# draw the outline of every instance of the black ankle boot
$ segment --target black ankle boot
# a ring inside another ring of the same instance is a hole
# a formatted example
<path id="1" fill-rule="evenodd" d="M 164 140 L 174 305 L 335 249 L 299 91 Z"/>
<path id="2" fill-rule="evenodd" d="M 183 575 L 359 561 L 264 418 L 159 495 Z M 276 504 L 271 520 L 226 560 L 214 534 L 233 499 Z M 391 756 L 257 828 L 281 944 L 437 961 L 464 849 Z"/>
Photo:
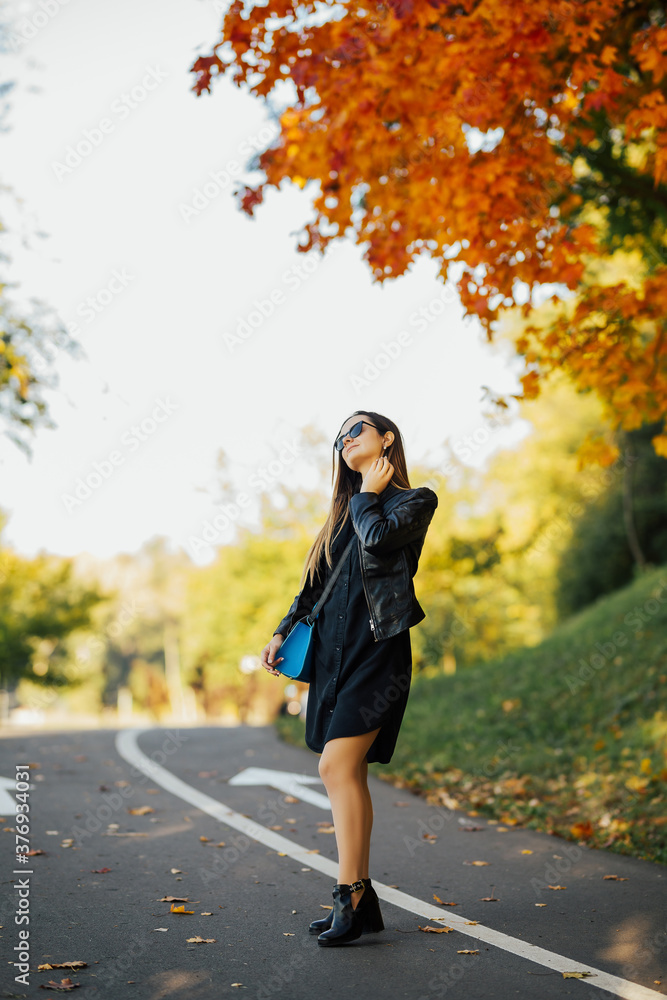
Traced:
<path id="1" fill-rule="evenodd" d="M 364 891 L 358 901 L 356 908 L 362 918 L 362 934 L 379 932 L 385 928 L 379 906 L 379 899 L 370 878 L 365 878 L 361 880 L 364 884 Z M 330 928 L 333 920 L 333 906 L 328 915 L 321 919 L 313 921 L 309 926 L 309 933 L 318 934 Z"/>
<path id="2" fill-rule="evenodd" d="M 333 888 L 333 915 L 331 927 L 320 934 L 317 939 L 319 945 L 330 946 L 346 944 L 360 937 L 362 933 L 362 914 L 352 906 L 351 896 L 352 892 L 366 887 L 361 879 L 351 884 L 336 883 Z"/>

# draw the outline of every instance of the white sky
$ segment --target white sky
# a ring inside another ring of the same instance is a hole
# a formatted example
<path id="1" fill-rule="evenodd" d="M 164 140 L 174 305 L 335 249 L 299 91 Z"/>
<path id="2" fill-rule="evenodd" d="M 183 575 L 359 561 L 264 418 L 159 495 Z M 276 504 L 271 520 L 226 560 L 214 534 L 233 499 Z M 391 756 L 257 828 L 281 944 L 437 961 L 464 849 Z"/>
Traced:
<path id="1" fill-rule="evenodd" d="M 10 280 L 21 283 L 13 298 L 34 296 L 51 305 L 66 324 L 74 323 L 87 360 L 76 361 L 58 350 L 55 363 L 61 380 L 57 391 L 44 393 L 58 429 L 37 432 L 31 462 L 5 437 L 0 438 L 0 505 L 10 516 L 3 540 L 28 556 L 42 550 L 71 556 L 83 550 L 102 557 L 135 549 L 155 534 L 166 535 L 202 564 L 214 557 L 212 548 L 195 553 L 190 541 L 216 513 L 215 460 L 220 447 L 228 454 L 239 491 L 247 490 L 250 475 L 284 454 L 277 474 L 292 486 L 313 484 L 304 461 L 287 461 L 286 444 L 298 440 L 305 424 L 314 423 L 330 442 L 349 413 L 365 407 L 388 415 L 401 427 L 409 463 L 443 464 L 444 447 L 488 425 L 481 413 L 483 384 L 499 392 L 518 392 L 519 384 L 509 365 L 506 346 L 489 347 L 476 321 L 463 321 L 457 300 L 421 328 L 408 322 L 415 311 L 432 305 L 445 292 L 434 263 L 422 258 L 405 277 L 378 285 L 352 242 L 335 244 L 325 259 L 296 253 L 296 234 L 312 216 L 309 187 L 270 190 L 252 219 L 239 210 L 233 192 L 240 178 L 254 184 L 258 177 L 245 171 L 248 143 L 264 148 L 273 125 L 262 102 L 221 79 L 210 94 L 194 97 L 189 65 L 218 39 L 221 4 L 204 0 L 68 0 L 5 64 L 3 79 L 16 80 L 5 134 L 0 134 L 1 178 L 22 200 L 20 215 L 4 196 L 0 219 L 28 241 L 12 240 Z M 412 337 L 396 359 L 360 390 L 352 380 L 402 330 Z M 271 294 L 278 303 L 234 351 L 225 339 Z M 96 148 L 62 177 L 55 165 L 105 118 Z M 474 452 L 474 464 L 527 431 L 523 421 L 489 435 L 489 443 Z M 63 498 L 95 470 L 95 462 L 109 473 L 84 501 L 69 510 Z M 198 215 L 187 223 L 181 213 L 217 171 L 227 171 L 231 182 L 209 187 Z M 161 399 L 172 412 L 139 440 L 130 429 L 148 418 Z M 121 110 L 123 98 L 148 75 L 152 88 L 130 112 Z M 16 23 L 21 32 L 41 8 L 34 2 L 16 4 Z M 81 304 L 100 297 L 92 322 Z M 233 530 L 216 541 L 231 541 Z"/>

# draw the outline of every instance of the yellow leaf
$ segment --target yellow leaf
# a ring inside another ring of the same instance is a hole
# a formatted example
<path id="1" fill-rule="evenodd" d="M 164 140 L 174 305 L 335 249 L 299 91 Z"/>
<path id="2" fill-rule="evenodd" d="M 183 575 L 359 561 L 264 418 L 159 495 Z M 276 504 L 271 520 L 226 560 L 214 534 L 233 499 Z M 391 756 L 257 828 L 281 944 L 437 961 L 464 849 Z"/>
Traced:
<path id="1" fill-rule="evenodd" d="M 578 972 L 562 972 L 563 978 L 576 978 L 580 979 L 592 976 L 593 974 L 587 971 L 582 972 Z"/>
<path id="2" fill-rule="evenodd" d="M 174 913 L 185 914 L 194 914 L 194 911 L 189 911 L 185 910 L 184 905 L 179 906 L 175 907 L 173 903 L 171 905 L 170 912 Z"/>
<path id="3" fill-rule="evenodd" d="M 426 932 L 445 933 L 452 932 L 453 928 L 445 926 L 441 927 L 435 927 L 428 925 L 424 926 L 418 925 L 419 930 Z"/>

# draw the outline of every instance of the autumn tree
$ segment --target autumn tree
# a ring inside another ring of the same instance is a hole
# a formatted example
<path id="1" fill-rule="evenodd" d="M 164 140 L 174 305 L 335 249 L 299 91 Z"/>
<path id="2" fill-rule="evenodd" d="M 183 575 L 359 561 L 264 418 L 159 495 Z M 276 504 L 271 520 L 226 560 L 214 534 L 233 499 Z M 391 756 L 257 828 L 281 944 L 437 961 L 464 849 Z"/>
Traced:
<path id="1" fill-rule="evenodd" d="M 598 392 L 611 427 L 629 430 L 663 418 L 667 383 L 667 184 L 667 23 L 664 4 L 650 0 L 456 0 L 385 0 L 381 3 L 270 0 L 263 5 L 235 0 L 224 17 L 220 41 L 192 64 L 195 94 L 210 93 L 213 79 L 225 75 L 262 99 L 287 97 L 276 142 L 259 155 L 262 183 L 239 190 L 241 208 L 251 216 L 268 188 L 288 180 L 312 192 L 314 217 L 303 229 L 298 249 L 304 252 L 347 236 L 361 246 L 374 281 L 397 278 L 423 253 L 438 261 L 440 278 L 455 282 L 466 313 L 477 316 L 491 341 L 503 313 L 518 306 L 529 319 L 537 294 L 550 295 L 556 307 L 549 328 L 526 326 L 516 344 L 525 361 L 522 398 L 534 398 L 551 370 L 565 370 L 579 389 Z M 613 283 L 599 279 L 599 263 L 615 249 L 634 253 L 632 270 Z M 598 438 L 585 443 L 581 461 L 611 464 L 618 456 L 618 445 Z M 657 452 L 667 456 L 665 428 L 651 439 Z"/>

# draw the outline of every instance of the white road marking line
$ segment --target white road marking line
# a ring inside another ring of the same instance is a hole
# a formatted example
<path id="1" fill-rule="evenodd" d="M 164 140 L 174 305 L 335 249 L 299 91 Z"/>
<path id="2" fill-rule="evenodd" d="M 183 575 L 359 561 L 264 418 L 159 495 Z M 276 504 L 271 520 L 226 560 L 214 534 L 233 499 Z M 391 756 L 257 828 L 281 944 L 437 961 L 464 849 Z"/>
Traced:
<path id="1" fill-rule="evenodd" d="M 557 972 L 575 971 L 591 973 L 591 977 L 582 981 L 628 1000 L 664 1000 L 663 994 L 634 983 L 482 925 L 467 925 L 464 915 L 449 913 L 444 915 L 442 909 L 410 895 L 373 880 L 378 897 L 411 913 L 429 919 L 445 919 L 446 924 L 463 934 Z M 242 832 L 259 842 L 333 878 L 335 883 L 338 876 L 338 865 L 329 859 L 313 853 L 290 840 L 258 824 L 191 786 L 152 760 L 139 749 L 137 739 L 142 732 L 151 731 L 151 726 L 117 732 L 115 741 L 117 751 L 122 758 L 168 791 L 223 823 Z"/>
<path id="2" fill-rule="evenodd" d="M 320 779 L 303 774 L 273 769 L 252 767 L 244 769 L 228 780 L 230 785 L 264 785 L 275 788 L 316 806 L 326 811 L 330 811 L 331 807 L 327 796 L 306 787 L 307 784 L 320 783 Z"/>

